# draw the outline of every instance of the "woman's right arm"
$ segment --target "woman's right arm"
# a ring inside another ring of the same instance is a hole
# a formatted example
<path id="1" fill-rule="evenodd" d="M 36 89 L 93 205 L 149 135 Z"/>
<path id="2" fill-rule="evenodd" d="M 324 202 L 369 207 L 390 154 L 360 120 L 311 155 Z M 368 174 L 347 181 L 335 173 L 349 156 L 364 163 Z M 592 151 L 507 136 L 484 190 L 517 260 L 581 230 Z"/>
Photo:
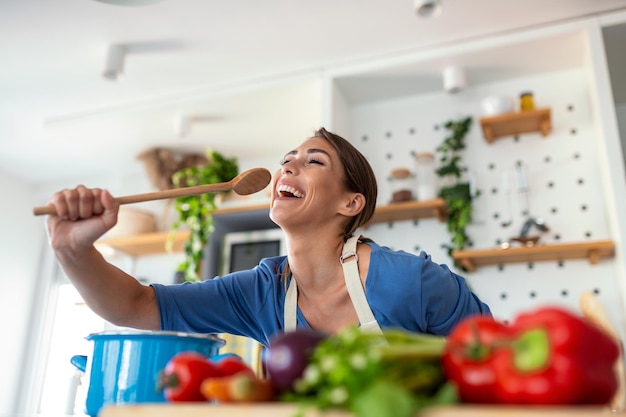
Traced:
<path id="1" fill-rule="evenodd" d="M 108 191 L 95 188 L 91 189 L 81 186 L 71 189 L 67 189 L 56 193 L 48 203 L 55 207 L 56 215 L 47 215 L 47 229 L 49 242 L 62 269 L 81 295 L 87 304 L 95 313 L 115 325 L 142 329 L 155 330 L 160 329 L 160 317 L 155 294 L 153 289 L 140 283 L 134 278 L 106 261 L 94 246 L 94 242 L 116 224 L 119 205 Z"/>

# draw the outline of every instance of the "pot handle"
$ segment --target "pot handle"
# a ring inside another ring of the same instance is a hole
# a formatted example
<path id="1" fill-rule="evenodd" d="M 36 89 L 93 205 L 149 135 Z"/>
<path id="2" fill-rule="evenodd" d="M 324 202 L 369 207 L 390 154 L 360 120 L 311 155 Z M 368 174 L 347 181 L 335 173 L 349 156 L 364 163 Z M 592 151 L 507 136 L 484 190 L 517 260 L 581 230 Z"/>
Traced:
<path id="1" fill-rule="evenodd" d="M 243 361 L 243 358 L 239 355 L 234 353 L 226 352 L 228 353 L 223 353 L 208 357 L 209 360 L 213 362 L 218 362 L 223 359 L 226 358 L 230 357 Z"/>
<path id="2" fill-rule="evenodd" d="M 71 357 L 70 361 L 76 368 L 82 372 L 86 372 L 87 356 L 83 355 L 75 355 Z"/>

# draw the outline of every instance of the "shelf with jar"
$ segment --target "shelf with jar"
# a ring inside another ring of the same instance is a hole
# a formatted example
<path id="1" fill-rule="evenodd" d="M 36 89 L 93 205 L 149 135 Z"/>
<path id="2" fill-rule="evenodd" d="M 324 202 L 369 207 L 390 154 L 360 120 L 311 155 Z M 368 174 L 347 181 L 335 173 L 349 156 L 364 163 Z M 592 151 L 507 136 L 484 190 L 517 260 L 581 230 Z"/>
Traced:
<path id="1" fill-rule="evenodd" d="M 543 137 L 547 137 L 552 129 L 551 116 L 551 108 L 540 108 L 538 109 L 523 110 L 518 112 L 513 112 L 484 117 L 480 119 L 481 128 L 486 141 L 491 144 L 496 140 L 505 137 L 525 133 L 540 132 Z"/>
<path id="2" fill-rule="evenodd" d="M 559 261 L 569 259 L 587 259 L 591 265 L 596 264 L 603 259 L 615 257 L 615 243 L 610 240 L 597 241 L 557 244 L 547 244 L 513 247 L 473 250 L 457 250 L 452 252 L 453 259 L 470 272 L 475 272 L 478 267 L 505 264 L 544 261 Z"/>

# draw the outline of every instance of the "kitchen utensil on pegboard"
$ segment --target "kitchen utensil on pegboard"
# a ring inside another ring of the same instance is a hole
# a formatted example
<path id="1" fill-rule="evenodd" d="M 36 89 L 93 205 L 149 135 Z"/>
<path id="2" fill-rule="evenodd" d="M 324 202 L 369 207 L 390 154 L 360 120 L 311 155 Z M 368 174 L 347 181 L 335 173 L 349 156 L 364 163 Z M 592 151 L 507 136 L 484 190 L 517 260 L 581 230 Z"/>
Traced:
<path id="1" fill-rule="evenodd" d="M 539 239 L 539 235 L 529 236 L 530 229 L 534 227 L 541 232 L 549 231 L 549 228 L 543 219 L 536 217 L 530 215 L 530 201 L 528 179 L 527 173 L 522 161 L 516 161 L 516 175 L 518 187 L 518 192 L 522 195 L 523 201 L 523 209 L 522 214 L 525 218 L 523 225 L 518 236 L 511 238 L 511 241 L 519 242 L 527 246 L 536 244 Z"/>
<path id="2" fill-rule="evenodd" d="M 529 189 L 528 184 L 528 180 L 526 170 L 523 165 L 522 161 L 517 161 L 515 169 L 517 182 L 518 192 L 522 197 L 523 201 L 523 208 L 522 215 L 528 217 L 530 212 Z"/>
<path id="3" fill-rule="evenodd" d="M 505 215 L 501 223 L 501 227 L 506 228 L 510 226 L 513 222 L 513 214 L 511 198 L 510 172 L 505 170 L 502 174 L 502 190 L 504 197 L 505 201 L 506 211 Z"/>

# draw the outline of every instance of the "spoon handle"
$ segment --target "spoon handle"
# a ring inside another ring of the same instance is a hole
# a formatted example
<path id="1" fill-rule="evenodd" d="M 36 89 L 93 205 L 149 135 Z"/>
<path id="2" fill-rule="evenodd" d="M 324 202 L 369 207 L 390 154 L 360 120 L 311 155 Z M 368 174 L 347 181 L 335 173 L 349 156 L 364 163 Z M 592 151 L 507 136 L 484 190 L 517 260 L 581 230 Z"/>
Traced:
<path id="1" fill-rule="evenodd" d="M 197 195 L 214 192 L 227 191 L 232 190 L 232 181 L 229 182 L 209 184 L 164 190 L 139 194 L 124 196 L 116 198 L 116 201 L 120 204 L 128 204 L 149 201 L 164 199 Z"/>

